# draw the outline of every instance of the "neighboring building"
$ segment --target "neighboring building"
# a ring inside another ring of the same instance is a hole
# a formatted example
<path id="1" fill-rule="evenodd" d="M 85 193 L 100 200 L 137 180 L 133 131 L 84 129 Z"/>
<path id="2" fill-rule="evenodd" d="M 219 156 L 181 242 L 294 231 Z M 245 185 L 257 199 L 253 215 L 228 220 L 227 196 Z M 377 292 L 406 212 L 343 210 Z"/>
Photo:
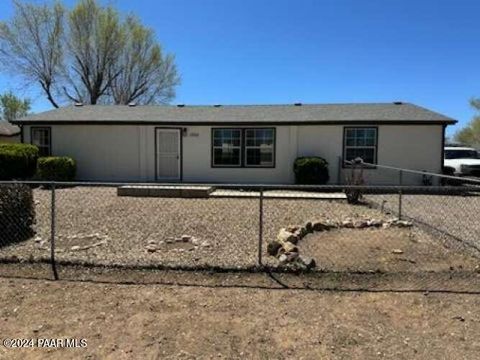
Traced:
<path id="1" fill-rule="evenodd" d="M 446 125 L 457 123 L 453 119 L 412 104 L 396 102 L 384 104 L 269 105 L 225 106 L 138 106 L 78 105 L 35 114 L 16 121 L 23 129 L 23 141 L 39 146 L 42 155 L 62 155 L 74 157 L 78 164 L 78 180 L 163 182 L 167 181 L 233 183 L 294 183 L 293 163 L 298 156 L 321 156 L 329 162 L 330 183 L 341 183 L 346 171 L 339 160 L 342 156 L 347 159 L 361 157 L 367 162 L 437 173 L 441 172 L 443 161 L 443 142 Z M 388 184 L 398 183 L 398 173 L 372 168 L 364 171 L 369 183 Z M 404 183 L 421 183 L 421 178 L 404 176 Z"/>
<path id="2" fill-rule="evenodd" d="M 6 121 L 0 120 L 0 143 L 11 142 L 20 142 L 20 136 L 21 132 L 19 127 L 12 124 Z"/>

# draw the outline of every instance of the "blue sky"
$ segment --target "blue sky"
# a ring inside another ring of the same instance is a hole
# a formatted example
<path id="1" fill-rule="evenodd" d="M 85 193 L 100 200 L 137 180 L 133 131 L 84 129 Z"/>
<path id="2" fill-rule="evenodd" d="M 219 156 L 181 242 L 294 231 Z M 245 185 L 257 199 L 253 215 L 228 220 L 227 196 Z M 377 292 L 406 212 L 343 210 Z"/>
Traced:
<path id="1" fill-rule="evenodd" d="M 232 104 L 371 102 L 409 101 L 435 110 L 459 120 L 461 125 L 466 124 L 474 114 L 467 101 L 472 97 L 480 95 L 480 27 L 479 22 L 480 2 L 475 0 L 143 0 L 109 0 L 123 12 L 134 12 L 148 25 L 155 29 L 159 40 L 167 51 L 175 53 L 182 80 L 174 103 L 197 104 Z M 23 89 L 15 79 L 0 74 L 0 91 L 11 89 L 34 100 L 34 112 L 51 108 L 37 89 Z M 0 21 L 12 15 L 12 6 L 9 0 L 2 0 L 0 4 Z M 70 5 L 76 1 L 64 1 Z M 450 134 L 456 129 L 449 127 Z"/>

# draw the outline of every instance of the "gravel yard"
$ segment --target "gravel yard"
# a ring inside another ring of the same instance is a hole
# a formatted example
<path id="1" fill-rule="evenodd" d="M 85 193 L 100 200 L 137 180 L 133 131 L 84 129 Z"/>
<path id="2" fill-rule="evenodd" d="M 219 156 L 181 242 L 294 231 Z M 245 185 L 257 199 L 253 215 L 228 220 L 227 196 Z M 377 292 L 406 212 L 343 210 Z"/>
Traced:
<path id="1" fill-rule="evenodd" d="M 472 194 L 464 196 L 458 195 L 414 195 L 408 194 L 402 196 L 402 214 L 419 222 L 423 223 L 439 237 L 443 234 L 448 234 L 450 239 L 446 238 L 442 239 L 449 242 L 448 245 L 454 247 L 459 245 L 451 241 L 453 237 L 464 243 L 469 243 L 480 252 L 480 223 L 479 219 L 480 209 L 480 195 L 476 194 Z M 398 212 L 399 195 L 367 195 L 366 199 L 374 202 L 380 206 L 384 201 L 384 207 L 396 213 Z"/>
<path id="2" fill-rule="evenodd" d="M 103 187 L 76 187 L 56 190 L 56 258 L 60 260 L 104 264 L 137 265 L 157 265 L 177 267 L 210 267 L 244 268 L 257 264 L 259 224 L 259 199 L 227 198 L 197 199 L 118 197 L 115 188 Z M 304 239 L 304 244 L 300 246 L 303 254 L 318 257 L 320 269 L 335 270 L 341 269 L 370 270 L 385 268 L 385 259 L 390 259 L 392 250 L 399 248 L 403 251 L 421 251 L 404 261 L 398 259 L 406 256 L 394 256 L 386 269 L 407 270 L 425 269 L 423 265 L 435 260 L 442 261 L 444 265 L 470 263 L 461 256 L 440 255 L 429 258 L 430 254 L 444 254 L 445 250 L 429 235 L 414 228 L 410 229 L 371 230 L 355 230 L 351 233 L 342 229 L 336 237 L 317 236 L 318 241 Z M 365 206 L 350 206 L 343 200 L 309 200 L 265 199 L 263 216 L 264 226 L 264 261 L 270 265 L 278 265 L 278 260 L 267 255 L 265 250 L 267 242 L 275 239 L 280 228 L 304 223 L 308 220 L 325 219 L 340 221 L 347 218 L 358 219 L 366 218 L 387 219 L 392 216 Z M 37 216 L 36 235 L 24 242 L 0 248 L 0 257 L 9 258 L 14 256 L 21 259 L 49 259 L 50 237 L 50 190 L 35 189 L 34 194 Z M 413 246 L 412 235 L 419 244 Z M 382 250 L 375 250 L 382 243 Z M 360 237 L 356 231 L 364 232 Z M 331 266 L 332 259 L 338 260 Z M 359 257 L 363 252 L 367 257 Z M 394 263 L 399 266 L 391 268 Z"/>

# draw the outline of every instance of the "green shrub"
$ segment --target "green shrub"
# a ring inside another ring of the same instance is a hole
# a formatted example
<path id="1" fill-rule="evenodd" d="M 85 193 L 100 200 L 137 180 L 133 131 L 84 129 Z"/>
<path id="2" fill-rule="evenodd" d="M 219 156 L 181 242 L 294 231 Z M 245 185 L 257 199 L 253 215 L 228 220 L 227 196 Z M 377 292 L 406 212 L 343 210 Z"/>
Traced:
<path id="1" fill-rule="evenodd" d="M 36 164 L 38 157 L 38 149 L 36 146 L 27 144 L 15 144 L 5 143 L 0 145 L 0 180 L 27 179 L 31 177 L 35 174 Z"/>
<path id="2" fill-rule="evenodd" d="M 297 184 L 316 184 L 320 185 L 325 184 L 329 181 L 328 163 L 326 160 L 320 157 L 300 157 L 295 160 L 294 165 L 295 180 Z"/>
<path id="3" fill-rule="evenodd" d="M 72 158 L 68 157 L 42 157 L 38 159 L 37 166 L 37 178 L 42 181 L 72 181 L 75 179 L 76 171 L 76 163 Z"/>
<path id="4" fill-rule="evenodd" d="M 29 238 L 34 234 L 33 227 L 35 215 L 32 189 L 28 186 L 24 184 L 0 184 L 0 247 L 9 245 L 11 243 L 25 240 Z"/>

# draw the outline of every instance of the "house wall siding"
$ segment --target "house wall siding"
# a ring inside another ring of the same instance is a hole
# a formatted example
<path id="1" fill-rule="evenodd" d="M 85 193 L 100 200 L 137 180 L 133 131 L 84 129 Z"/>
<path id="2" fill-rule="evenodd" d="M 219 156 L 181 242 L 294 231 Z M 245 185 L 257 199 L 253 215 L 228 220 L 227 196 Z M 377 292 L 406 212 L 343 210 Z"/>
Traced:
<path id="1" fill-rule="evenodd" d="M 187 126 L 187 131 L 182 134 L 183 150 L 183 182 L 268 183 L 294 183 L 293 162 L 297 156 L 323 156 L 329 163 L 330 183 L 343 183 L 348 169 L 339 168 L 339 158 L 342 154 L 344 125 L 302 125 L 300 126 L 274 126 L 276 130 L 275 168 L 211 168 L 211 126 Z M 49 125 L 51 129 L 53 155 L 73 157 L 78 163 L 78 180 L 116 181 L 155 181 L 155 125 Z M 441 157 L 443 132 L 442 125 L 378 125 L 378 164 L 435 172 L 441 172 Z M 376 184 L 398 184 L 398 172 L 377 169 L 364 170 L 367 183 Z M 404 184 L 420 185 L 422 177 L 404 175 Z M 30 126 L 25 125 L 24 134 L 24 142 L 30 143 Z"/>
<path id="2" fill-rule="evenodd" d="M 140 142 L 141 127 L 135 126 L 111 126 L 97 125 L 93 126 L 71 125 L 51 125 L 51 134 L 52 156 L 70 156 L 77 161 L 77 179 L 84 180 L 127 181 L 132 179 L 143 181 L 148 180 L 143 176 L 142 165 L 143 147 Z M 24 142 L 30 143 L 30 126 L 24 126 Z"/>
<path id="3" fill-rule="evenodd" d="M 377 125 L 378 137 L 377 163 L 382 165 L 437 173 L 441 173 L 442 167 L 442 147 L 443 129 L 442 125 Z M 304 156 L 315 155 L 324 157 L 329 163 L 330 182 L 335 183 L 344 183 L 346 176 L 350 170 L 339 166 L 339 156 L 342 156 L 343 148 L 343 126 L 335 125 L 326 125 L 324 126 L 300 126 L 298 132 L 298 156 Z M 398 184 L 399 178 L 397 171 L 377 168 L 364 170 L 364 177 L 367 184 L 382 184 L 387 185 Z M 421 185 L 423 178 L 419 175 L 411 175 L 404 172 L 402 184 Z"/>
<path id="4" fill-rule="evenodd" d="M 436 173 L 442 173 L 443 133 L 443 129 L 442 125 L 429 125 L 401 126 L 394 125 L 390 126 L 380 126 L 378 132 L 378 164 L 396 167 Z M 365 171 L 367 181 L 374 181 L 379 184 L 398 184 L 398 172 L 393 170 L 387 170 L 374 169 Z M 404 173 L 402 183 L 406 184 L 421 185 L 423 179 L 420 175 Z"/>

